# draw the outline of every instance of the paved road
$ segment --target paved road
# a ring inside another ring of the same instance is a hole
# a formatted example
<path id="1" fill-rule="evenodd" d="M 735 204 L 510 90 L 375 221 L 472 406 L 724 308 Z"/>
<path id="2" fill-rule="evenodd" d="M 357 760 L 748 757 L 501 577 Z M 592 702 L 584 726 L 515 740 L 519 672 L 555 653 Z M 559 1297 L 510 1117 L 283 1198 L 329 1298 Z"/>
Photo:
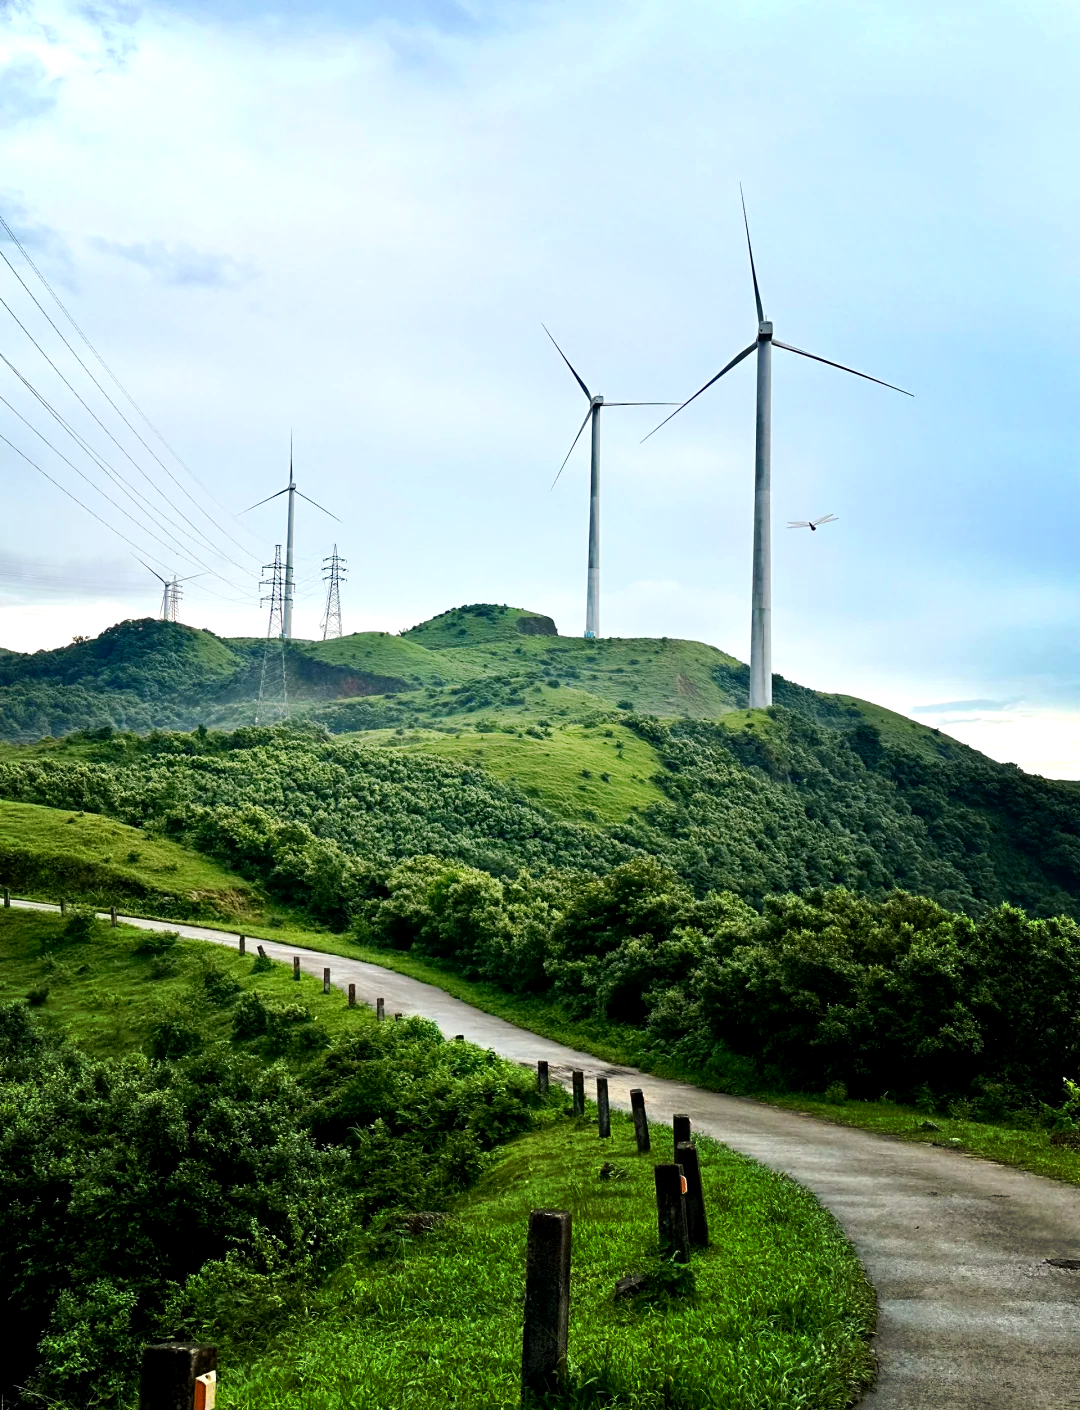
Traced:
<path id="1" fill-rule="evenodd" d="M 1040 1410 L 1080 1404 L 1080 1273 L 1047 1266 L 1048 1257 L 1080 1258 L 1080 1189 L 945 1150 L 908 1144 L 605 1064 L 474 1009 L 431 986 L 367 963 L 301 949 L 301 968 L 318 977 L 328 965 L 336 987 L 353 982 L 365 1003 L 384 996 L 387 1013 L 420 1014 L 434 1020 L 447 1036 L 458 1035 L 524 1064 L 547 1058 L 553 1076 L 568 1083 L 572 1067 L 609 1078 L 612 1103 L 628 1110 L 631 1085 L 643 1088 L 651 1116 L 667 1122 L 675 1112 L 687 1112 L 696 1128 L 796 1179 L 833 1212 L 851 1239 L 878 1293 L 880 1314 L 876 1346 L 881 1367 L 878 1383 L 863 1403 L 870 1410 Z M 236 947 L 236 937 L 198 926 L 133 919 L 127 923 Z M 295 948 L 262 940 L 270 957 L 290 962 Z"/>

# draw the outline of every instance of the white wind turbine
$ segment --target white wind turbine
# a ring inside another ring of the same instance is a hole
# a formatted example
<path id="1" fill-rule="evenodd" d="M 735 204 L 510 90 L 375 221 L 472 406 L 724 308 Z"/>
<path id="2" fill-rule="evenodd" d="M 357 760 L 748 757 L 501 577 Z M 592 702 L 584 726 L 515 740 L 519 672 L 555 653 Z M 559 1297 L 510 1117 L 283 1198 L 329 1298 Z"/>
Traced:
<path id="1" fill-rule="evenodd" d="M 587 593 L 585 639 L 593 639 L 599 636 L 599 564 L 600 560 L 599 531 L 600 411 L 602 407 L 649 406 L 677 405 L 671 402 L 641 402 L 605 403 L 603 396 L 592 394 L 546 327 L 542 326 L 589 402 L 589 409 L 551 487 L 556 484 L 587 424 L 591 421 L 591 469 Z"/>
<path id="2" fill-rule="evenodd" d="M 774 346 L 849 373 L 909 396 L 910 392 L 846 366 L 774 339 L 772 322 L 765 320 L 743 198 L 742 205 L 753 283 L 758 325 L 756 340 L 739 353 L 652 432 L 650 436 L 686 406 L 752 353 L 757 351 L 757 384 L 752 605 L 749 708 L 764 708 L 772 703 L 771 616 L 771 351 Z"/>

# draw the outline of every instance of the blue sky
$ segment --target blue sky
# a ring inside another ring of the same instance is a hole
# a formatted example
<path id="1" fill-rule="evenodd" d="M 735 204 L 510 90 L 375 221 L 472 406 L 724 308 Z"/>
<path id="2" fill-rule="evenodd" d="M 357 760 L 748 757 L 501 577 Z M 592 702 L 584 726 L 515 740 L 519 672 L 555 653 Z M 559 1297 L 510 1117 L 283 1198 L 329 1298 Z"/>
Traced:
<path id="1" fill-rule="evenodd" d="M 340 527 L 305 505 L 300 523 L 300 631 L 317 630 L 319 562 L 336 538 L 350 565 L 345 629 L 399 629 L 455 603 L 492 599 L 550 612 L 568 634 L 583 629 L 588 462 L 581 447 L 554 491 L 548 489 L 585 406 L 539 326 L 546 322 L 591 386 L 613 400 L 684 398 L 754 336 L 754 316 L 737 195 L 744 182 L 765 303 L 780 338 L 912 389 L 913 400 L 778 352 L 774 380 L 775 668 L 809 685 L 861 694 L 938 724 L 994 754 L 1049 773 L 1080 777 L 1080 594 L 1077 581 L 1078 124 L 1080 15 L 1065 4 L 535 3 L 274 6 L 228 3 L 0 7 L 0 209 L 127 389 L 223 509 L 162 453 L 199 508 L 165 485 L 239 564 L 188 584 L 185 620 L 225 633 L 259 631 L 257 568 L 283 533 L 278 505 L 227 519 L 284 482 L 291 426 L 301 487 L 341 517 Z M 747 657 L 754 372 L 748 362 L 642 446 L 651 411 L 613 411 L 604 419 L 603 632 L 699 637 Z M 128 548 L 0 443 L 8 513 L 0 524 L 0 644 L 33 650 L 156 608 L 155 586 Z M 123 520 L 0 404 L 0 431 L 118 526 Z M 0 350 L 59 405 L 67 394 L 1 308 Z M 1 365 L 0 393 L 42 431 L 49 421 Z M 2 266 L 0 293 L 34 330 L 36 312 Z M 785 521 L 831 512 L 840 520 L 816 535 L 786 531 Z M 158 568 L 198 571 L 158 545 Z M 210 530 L 205 508 L 252 556 Z"/>

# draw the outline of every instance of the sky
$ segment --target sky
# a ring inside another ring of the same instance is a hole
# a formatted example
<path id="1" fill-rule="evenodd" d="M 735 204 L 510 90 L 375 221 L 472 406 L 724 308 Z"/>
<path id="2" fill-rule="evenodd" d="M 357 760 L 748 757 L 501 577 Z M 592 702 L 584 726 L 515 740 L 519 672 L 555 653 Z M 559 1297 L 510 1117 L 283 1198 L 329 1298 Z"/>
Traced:
<path id="1" fill-rule="evenodd" d="M 540 326 L 546 324 L 590 388 L 612 401 L 683 401 L 754 337 L 756 323 L 738 192 L 743 183 L 765 309 L 781 339 L 910 390 L 911 398 L 777 350 L 773 386 L 774 669 L 793 680 L 874 700 L 1038 773 L 1080 778 L 1080 584 L 1076 575 L 1080 188 L 1074 178 L 1080 102 L 1080 12 L 1065 3 L 692 3 L 652 0 L 368 0 L 364 4 L 0 1 L 0 215 L 89 342 L 83 342 L 10 237 L 0 230 L 0 407 L 0 646 L 32 652 L 160 609 L 160 575 L 185 577 L 181 619 L 224 635 L 266 634 L 259 579 L 285 532 L 283 499 L 247 509 L 287 483 L 290 433 L 301 492 L 297 520 L 297 635 L 319 635 L 322 561 L 336 546 L 347 561 L 344 630 L 400 630 L 456 604 L 494 600 L 551 614 L 566 635 L 584 630 L 588 477 L 585 437 L 550 488 L 588 404 Z M 602 415 L 602 634 L 693 637 L 748 658 L 755 373 L 749 359 L 643 444 L 664 410 L 613 407 Z M 785 524 L 828 513 L 839 516 L 815 534 Z"/>

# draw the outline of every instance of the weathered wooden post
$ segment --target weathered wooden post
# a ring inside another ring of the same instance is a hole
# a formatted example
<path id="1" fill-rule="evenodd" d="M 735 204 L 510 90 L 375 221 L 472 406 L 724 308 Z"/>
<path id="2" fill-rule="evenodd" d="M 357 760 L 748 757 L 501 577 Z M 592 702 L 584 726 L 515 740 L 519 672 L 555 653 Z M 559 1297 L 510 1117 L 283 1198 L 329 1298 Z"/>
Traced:
<path id="1" fill-rule="evenodd" d="M 110 922 L 112 927 L 116 927 L 118 923 L 117 916 L 117 911 L 115 906 L 110 907 Z"/>
<path id="2" fill-rule="evenodd" d="M 685 1195 L 686 1182 L 681 1167 L 676 1164 L 654 1166 L 654 1171 L 660 1251 L 663 1256 L 673 1257 L 678 1263 L 689 1263 L 689 1239 Z"/>
<path id="3" fill-rule="evenodd" d="M 608 1082 L 606 1077 L 598 1076 L 596 1082 L 599 1138 L 610 1138 L 610 1112 Z"/>
<path id="4" fill-rule="evenodd" d="M 211 1410 L 215 1402 L 217 1359 L 217 1349 L 215 1345 L 183 1342 L 170 1342 L 148 1346 L 144 1349 L 141 1368 L 139 1410 Z"/>
<path id="5" fill-rule="evenodd" d="M 259 958 L 265 960 L 267 959 L 267 956 L 263 946 L 260 943 L 257 947 L 257 953 Z"/>
<path id="6" fill-rule="evenodd" d="M 689 1242 L 698 1247 L 707 1247 L 709 1243 L 708 1229 L 699 1158 L 696 1148 L 688 1141 L 675 1144 L 675 1159 L 682 1169 L 686 1185 L 686 1211 Z"/>
<path id="7" fill-rule="evenodd" d="M 323 972 L 323 993 L 328 996 L 331 987 L 330 978 L 331 971 L 328 967 L 324 967 Z"/>
<path id="8" fill-rule="evenodd" d="M 567 1358 L 571 1254 L 572 1217 L 569 1212 L 553 1210 L 535 1210 L 530 1214 L 527 1249 L 522 1364 L 522 1398 L 526 1405 L 532 1396 L 543 1396 L 558 1390 Z"/>
<path id="9" fill-rule="evenodd" d="M 673 1136 L 676 1149 L 681 1143 L 689 1143 L 691 1139 L 691 1122 L 688 1115 L 676 1114 L 673 1118 Z"/>
<path id="10" fill-rule="evenodd" d="M 59 907 L 60 915 L 63 916 L 66 914 L 66 900 L 62 897 L 59 902 Z"/>
<path id="11" fill-rule="evenodd" d="M 5 908 L 10 908 L 10 895 L 9 888 L 5 886 L 3 889 L 3 903 Z"/>
<path id="12" fill-rule="evenodd" d="M 376 1001 L 376 1014 L 377 1020 L 381 1022 L 385 1019 L 385 1003 L 384 998 L 380 997 Z"/>
<path id="13" fill-rule="evenodd" d="M 454 1042 L 464 1042 L 464 1034 L 459 1034 L 455 1036 Z"/>
<path id="14" fill-rule="evenodd" d="M 395 1022 L 400 1021 L 403 1016 L 401 1012 L 395 1012 L 393 1016 Z"/>
<path id="15" fill-rule="evenodd" d="M 300 962 L 300 956 L 293 956 L 293 979 L 295 982 L 299 982 L 301 977 Z"/>
<path id="16" fill-rule="evenodd" d="M 651 1148 L 647 1116 L 646 1116 L 644 1095 L 642 1089 L 632 1089 L 630 1093 L 633 1119 L 638 1152 L 643 1154 L 649 1153 Z"/>
<path id="17" fill-rule="evenodd" d="M 585 1088 L 583 1071 L 575 1069 L 572 1073 L 573 1111 L 574 1116 L 583 1117 L 585 1112 Z"/>
<path id="18" fill-rule="evenodd" d="M 238 949 L 241 956 L 246 955 L 246 938 L 244 934 L 240 934 L 238 938 L 239 944 Z"/>
<path id="19" fill-rule="evenodd" d="M 549 1075 L 549 1063 L 545 1060 L 539 1060 L 537 1064 L 537 1076 L 538 1092 L 541 1097 L 545 1097 L 548 1095 L 550 1082 Z"/>
<path id="20" fill-rule="evenodd" d="M 351 1009 L 356 1006 L 356 988 L 355 983 L 350 983 L 348 986 L 348 1005 Z"/>

